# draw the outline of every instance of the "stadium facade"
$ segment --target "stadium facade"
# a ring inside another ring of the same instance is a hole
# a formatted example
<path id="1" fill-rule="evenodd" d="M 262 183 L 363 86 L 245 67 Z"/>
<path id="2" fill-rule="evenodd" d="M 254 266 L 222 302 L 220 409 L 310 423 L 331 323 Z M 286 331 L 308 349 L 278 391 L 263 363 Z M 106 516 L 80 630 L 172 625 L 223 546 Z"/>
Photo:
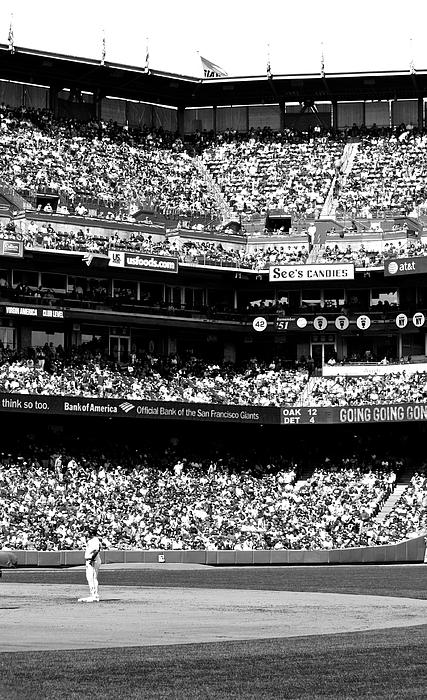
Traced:
<path id="1" fill-rule="evenodd" d="M 427 358 L 425 258 L 388 257 L 375 263 L 332 263 L 321 256 L 325 245 L 339 249 L 362 241 L 368 250 L 422 241 L 427 229 L 422 215 L 416 218 L 394 211 L 384 220 L 361 221 L 329 218 L 324 207 L 316 220 L 295 220 L 280 209 L 247 221 L 242 232 L 242 220 L 230 221 L 227 233 L 207 232 L 155 214 L 149 202 L 140 207 L 136 224 L 57 214 L 58 197 L 48 188 L 34 188 L 25 199 L 4 183 L 0 219 L 6 228 L 11 219 L 17 236 L 2 240 L 1 271 L 1 339 L 5 347 L 20 350 L 52 343 L 68 349 L 96 339 L 117 363 L 127 362 L 132 354 L 142 351 L 157 355 L 189 354 L 202 355 L 212 362 L 243 362 L 255 357 L 267 362 L 277 356 L 285 366 L 293 367 L 312 357 L 314 370 L 358 358 L 397 362 Z M 186 135 L 229 128 L 237 132 L 257 128 L 305 130 L 369 126 L 392 128 L 403 123 L 424 128 L 427 72 L 403 72 L 316 76 L 277 76 L 209 79 L 203 80 L 16 48 L 12 55 L 7 46 L 0 46 L 0 70 L 2 103 L 34 109 L 50 109 L 58 118 L 111 120 L 128 128 L 159 127 Z M 152 241 L 179 241 L 180 245 L 204 241 L 245 253 L 292 244 L 295 251 L 310 251 L 305 263 L 250 265 L 211 258 L 209 252 L 187 257 L 111 249 L 99 254 L 82 250 L 51 249 L 45 244 L 27 246 L 25 242 L 30 225 L 60 227 L 64 236 L 74 227 L 86 232 L 87 238 L 109 238 L 115 233 L 148 235 Z M 85 300 L 85 290 L 104 289 L 103 300 Z M 25 294 L 25 288 L 50 290 L 41 300 Z M 46 214 L 45 203 L 52 205 Z"/>

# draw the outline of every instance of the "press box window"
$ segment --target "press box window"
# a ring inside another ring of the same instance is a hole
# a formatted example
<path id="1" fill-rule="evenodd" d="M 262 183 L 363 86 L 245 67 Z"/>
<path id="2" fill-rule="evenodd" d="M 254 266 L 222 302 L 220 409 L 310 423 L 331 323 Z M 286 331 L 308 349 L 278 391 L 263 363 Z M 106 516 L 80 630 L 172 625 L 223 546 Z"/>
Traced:
<path id="1" fill-rule="evenodd" d="M 163 302 L 164 298 L 164 286 L 160 284 L 154 284 L 150 283 L 140 282 L 140 300 L 148 303 Z"/>
<path id="2" fill-rule="evenodd" d="M 30 287 L 35 288 L 39 287 L 39 273 L 35 271 L 17 270 L 13 270 L 13 285 L 14 287 L 19 284 L 24 284 Z"/>
<path id="3" fill-rule="evenodd" d="M 47 289 L 51 289 L 54 291 L 62 292 L 66 291 L 66 287 L 67 279 L 66 275 L 47 273 L 41 273 L 41 284 L 43 288 Z"/>
<path id="4" fill-rule="evenodd" d="M 0 283 L 1 281 L 0 287 L 4 287 L 9 285 L 7 285 L 8 279 L 8 274 L 7 270 L 0 270 Z"/>
<path id="5" fill-rule="evenodd" d="M 49 344 L 52 342 L 55 348 L 59 345 L 64 346 L 64 333 L 60 332 L 52 332 L 36 331 L 32 330 L 31 333 L 31 347 L 43 347 L 46 343 Z"/>
<path id="6" fill-rule="evenodd" d="M 324 290 L 324 304 L 325 308 L 335 309 L 339 309 L 345 305 L 345 294 L 343 289 L 339 289 L 337 290 Z"/>
<path id="7" fill-rule="evenodd" d="M 4 327 L 0 326 L 0 346 L 4 348 L 12 349 L 16 349 L 16 329 L 11 327 Z"/>
<path id="8" fill-rule="evenodd" d="M 397 305 L 399 302 L 399 297 L 397 289 L 371 289 L 371 306 L 374 307 L 379 305 L 381 306 L 386 305 Z"/>
<path id="9" fill-rule="evenodd" d="M 185 304 L 186 308 L 191 309 L 198 309 L 202 307 L 204 303 L 204 290 L 196 288 L 187 288 L 187 286 L 184 290 L 184 296 Z"/>
<path id="10" fill-rule="evenodd" d="M 137 281 L 113 280 L 114 288 L 114 298 L 125 298 L 129 300 L 137 300 Z"/>
<path id="11" fill-rule="evenodd" d="M 301 307 L 320 307 L 322 302 L 321 293 L 321 289 L 314 289 L 312 290 L 308 289 L 301 292 Z"/>

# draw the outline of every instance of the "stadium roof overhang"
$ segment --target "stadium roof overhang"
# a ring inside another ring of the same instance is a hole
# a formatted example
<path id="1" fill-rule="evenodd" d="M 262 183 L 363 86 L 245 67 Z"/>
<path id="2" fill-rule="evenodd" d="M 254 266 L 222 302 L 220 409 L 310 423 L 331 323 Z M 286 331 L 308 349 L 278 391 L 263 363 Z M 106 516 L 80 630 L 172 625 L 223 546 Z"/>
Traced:
<path id="1" fill-rule="evenodd" d="M 179 107 L 189 107 L 269 104 L 281 102 L 340 101 L 411 99 L 427 96 L 427 70 L 415 72 L 399 71 L 363 73 L 341 73 L 322 75 L 293 75 L 233 77 L 204 79 L 151 70 L 147 73 L 144 69 L 106 62 L 103 66 L 100 61 L 26 49 L 17 47 L 12 55 L 7 46 L 0 44 L 0 79 L 58 88 L 78 89 L 102 95 Z"/>

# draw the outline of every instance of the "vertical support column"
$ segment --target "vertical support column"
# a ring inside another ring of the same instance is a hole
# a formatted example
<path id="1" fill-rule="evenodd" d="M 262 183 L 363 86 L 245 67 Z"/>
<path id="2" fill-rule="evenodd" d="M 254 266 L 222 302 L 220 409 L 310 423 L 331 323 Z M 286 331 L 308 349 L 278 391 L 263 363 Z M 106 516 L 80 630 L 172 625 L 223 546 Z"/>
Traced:
<path id="1" fill-rule="evenodd" d="M 396 123 L 395 117 L 396 107 L 397 100 L 395 99 L 390 101 L 390 107 L 391 123 L 391 127 L 397 126 Z"/>
<path id="2" fill-rule="evenodd" d="M 98 123 L 102 120 L 102 103 L 103 95 L 99 89 L 95 91 L 94 96 L 94 104 L 95 118 Z"/>
<path id="3" fill-rule="evenodd" d="M 286 103 L 284 98 L 283 98 L 279 100 L 280 120 L 280 130 L 282 133 L 285 128 L 285 121 Z"/>
<path id="4" fill-rule="evenodd" d="M 185 126 L 184 128 L 185 111 L 185 107 L 181 106 L 179 108 L 178 106 L 177 121 L 177 126 L 178 134 L 183 138 L 184 138 L 184 134 Z"/>
<path id="5" fill-rule="evenodd" d="M 338 119 L 338 104 L 336 100 L 332 100 L 332 122 L 333 128 L 336 132 L 339 128 Z"/>
<path id="6" fill-rule="evenodd" d="M 237 290 L 235 287 L 234 291 L 233 302 L 233 310 L 236 311 L 238 307 L 238 299 Z"/>
<path id="7" fill-rule="evenodd" d="M 249 131 L 249 106 L 246 106 L 246 133 L 250 132 Z"/>
<path id="8" fill-rule="evenodd" d="M 212 109 L 213 111 L 213 131 L 216 137 L 217 131 L 217 107 L 215 104 Z"/>
<path id="9" fill-rule="evenodd" d="M 423 97 L 419 97 L 418 100 L 418 127 L 420 130 L 423 129 L 424 121 L 424 101 Z"/>
<path id="10" fill-rule="evenodd" d="M 58 116 L 58 87 L 53 85 L 51 85 L 49 89 L 49 110 L 55 115 L 53 116 Z"/>
<path id="11" fill-rule="evenodd" d="M 125 121 L 127 127 L 129 124 L 129 103 L 126 99 L 125 104 Z"/>
<path id="12" fill-rule="evenodd" d="M 362 103 L 362 125 L 365 126 L 366 126 L 366 104 L 365 99 Z"/>
<path id="13" fill-rule="evenodd" d="M 72 347 L 77 347 L 81 345 L 81 327 L 79 323 L 72 323 L 72 322 L 65 325 L 64 334 L 64 346 L 67 351 Z"/>

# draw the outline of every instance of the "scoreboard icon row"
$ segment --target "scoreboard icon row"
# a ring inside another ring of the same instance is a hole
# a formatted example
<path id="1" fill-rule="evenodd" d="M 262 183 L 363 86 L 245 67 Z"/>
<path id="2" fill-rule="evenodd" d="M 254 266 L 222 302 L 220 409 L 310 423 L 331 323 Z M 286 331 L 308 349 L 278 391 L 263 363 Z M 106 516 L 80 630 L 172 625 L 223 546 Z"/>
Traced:
<path id="1" fill-rule="evenodd" d="M 276 317 L 275 325 L 276 331 L 285 331 L 298 329 L 302 330 L 311 324 L 318 331 L 324 331 L 333 326 L 339 331 L 344 331 L 348 329 L 351 321 L 346 315 L 340 315 L 332 319 L 321 315 L 316 317 L 311 321 L 304 317 Z M 358 329 L 362 331 L 367 330 L 371 327 L 372 319 L 367 314 L 362 314 L 356 317 L 355 323 Z M 409 317 L 405 313 L 400 313 L 395 317 L 394 322 L 397 328 L 402 329 L 406 327 L 410 321 Z M 422 328 L 425 324 L 426 319 L 424 313 L 418 312 L 412 316 L 411 322 L 415 328 Z M 267 326 L 267 322 L 265 318 L 265 324 L 264 331 Z M 392 323 L 394 319 L 390 319 Z"/>

